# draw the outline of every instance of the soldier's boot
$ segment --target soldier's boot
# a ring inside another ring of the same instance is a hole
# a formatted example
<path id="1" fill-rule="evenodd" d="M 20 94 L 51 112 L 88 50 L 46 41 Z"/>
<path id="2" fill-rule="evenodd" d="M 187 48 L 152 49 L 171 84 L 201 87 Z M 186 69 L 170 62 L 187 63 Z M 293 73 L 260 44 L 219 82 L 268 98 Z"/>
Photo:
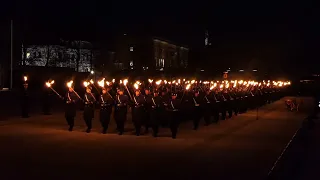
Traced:
<path id="1" fill-rule="evenodd" d="M 73 126 L 71 125 L 70 124 L 68 131 L 72 132 L 71 131 L 73 130 Z"/>

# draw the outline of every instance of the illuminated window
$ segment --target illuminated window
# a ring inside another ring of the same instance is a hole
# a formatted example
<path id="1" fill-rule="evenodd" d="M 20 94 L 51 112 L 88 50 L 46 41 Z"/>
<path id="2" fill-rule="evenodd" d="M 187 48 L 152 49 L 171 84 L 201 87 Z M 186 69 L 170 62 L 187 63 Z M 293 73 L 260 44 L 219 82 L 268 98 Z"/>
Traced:
<path id="1" fill-rule="evenodd" d="M 30 53 L 28 53 L 30 52 L 26 53 L 26 58 L 29 59 L 30 57 Z"/>
<path id="2" fill-rule="evenodd" d="M 130 61 L 130 65 L 132 68 L 133 64 L 133 61 Z"/>
<path id="3" fill-rule="evenodd" d="M 159 61 L 159 65 L 160 67 L 164 67 L 164 59 L 160 59 Z"/>
<path id="4" fill-rule="evenodd" d="M 133 51 L 133 47 L 131 45 L 130 50 L 132 53 Z"/>

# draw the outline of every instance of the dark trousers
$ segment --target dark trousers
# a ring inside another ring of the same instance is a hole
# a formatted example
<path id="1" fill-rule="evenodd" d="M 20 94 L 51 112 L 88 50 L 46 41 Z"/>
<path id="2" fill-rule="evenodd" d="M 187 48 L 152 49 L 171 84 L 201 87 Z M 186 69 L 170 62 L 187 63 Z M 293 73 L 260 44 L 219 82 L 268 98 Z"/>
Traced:
<path id="1" fill-rule="evenodd" d="M 147 133 L 149 128 L 152 124 L 151 123 L 151 110 L 152 112 L 151 108 L 147 108 L 144 114 L 144 123 L 143 121 L 145 128 L 145 129 Z"/>
<path id="2" fill-rule="evenodd" d="M 112 106 L 107 106 L 109 107 L 104 107 L 100 109 L 100 121 L 102 128 L 103 126 L 103 131 L 107 131 L 110 121 L 111 118 L 110 118 L 112 111 Z"/>
<path id="3" fill-rule="evenodd" d="M 206 124 L 206 125 L 210 124 L 211 120 L 211 112 L 210 105 L 206 105 L 204 108 L 204 120 Z"/>
<path id="4" fill-rule="evenodd" d="M 72 116 L 69 116 L 65 117 L 67 122 L 71 129 L 72 127 L 73 129 L 74 123 L 74 118 L 76 118 Z"/>
<path id="5" fill-rule="evenodd" d="M 136 134 L 136 135 L 140 135 L 142 123 L 144 110 L 142 107 L 134 107 L 133 110 L 132 114 L 134 126 L 135 126 Z"/>
<path id="6" fill-rule="evenodd" d="M 150 124 L 152 128 L 153 132 L 153 136 L 157 137 L 156 136 L 158 135 L 160 122 L 160 110 L 158 109 L 154 109 L 150 110 Z"/>
<path id="7" fill-rule="evenodd" d="M 89 130 L 92 128 L 92 120 L 94 116 L 94 110 L 92 106 L 85 106 L 84 108 L 84 112 L 83 117 L 87 127 Z"/>
<path id="8" fill-rule="evenodd" d="M 123 134 L 124 130 L 124 125 L 127 118 L 127 107 L 116 107 L 115 112 L 115 119 L 117 126 L 117 128 L 119 132 L 119 134 Z"/>
<path id="9" fill-rule="evenodd" d="M 169 111 L 170 121 L 169 119 L 170 129 L 172 134 L 172 138 L 176 138 L 178 130 L 179 124 L 180 124 L 180 120 L 179 111 Z"/>
<path id="10" fill-rule="evenodd" d="M 202 116 L 200 107 L 198 106 L 199 107 L 195 107 L 193 113 L 193 123 L 195 131 L 197 128 L 198 130 L 200 120 Z"/>

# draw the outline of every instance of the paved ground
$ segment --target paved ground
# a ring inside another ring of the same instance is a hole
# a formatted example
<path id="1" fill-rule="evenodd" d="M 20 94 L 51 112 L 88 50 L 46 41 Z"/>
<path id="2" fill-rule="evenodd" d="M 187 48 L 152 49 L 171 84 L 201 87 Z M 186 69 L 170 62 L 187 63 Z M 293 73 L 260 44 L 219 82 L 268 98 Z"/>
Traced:
<path id="1" fill-rule="evenodd" d="M 174 140 L 169 137 L 170 133 L 168 129 L 161 129 L 160 138 L 153 138 L 149 135 L 137 137 L 132 135 L 132 125 L 128 123 L 126 128 L 127 132 L 122 136 L 115 134 L 115 127 L 113 123 L 109 134 L 104 135 L 99 133 L 100 129 L 99 122 L 95 120 L 93 133 L 88 134 L 84 133 L 85 128 L 81 116 L 81 111 L 77 116 L 75 131 L 71 132 L 66 131 L 67 127 L 62 113 L 49 116 L 36 116 L 26 120 L 14 119 L 0 123 L 0 139 L 1 179 L 33 178 L 38 179 L 100 179 L 104 178 L 119 179 L 161 179 L 165 178 L 188 179 L 205 179 L 209 178 L 222 179 L 264 179 L 288 141 L 299 127 L 311 108 L 312 104 L 310 98 L 304 98 L 300 112 L 289 112 L 285 109 L 284 100 L 279 101 L 261 108 L 258 113 L 259 120 L 256 120 L 257 111 L 252 111 L 214 125 L 202 127 L 197 131 L 193 131 L 190 123 L 185 123 L 181 125 L 178 138 Z"/>

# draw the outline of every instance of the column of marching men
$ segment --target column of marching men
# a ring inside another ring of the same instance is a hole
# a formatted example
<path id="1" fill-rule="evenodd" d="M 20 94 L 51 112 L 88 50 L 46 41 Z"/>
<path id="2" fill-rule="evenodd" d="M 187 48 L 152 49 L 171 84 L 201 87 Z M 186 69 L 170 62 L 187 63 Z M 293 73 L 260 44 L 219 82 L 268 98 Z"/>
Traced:
<path id="1" fill-rule="evenodd" d="M 101 125 L 103 134 L 107 133 L 111 119 L 115 120 L 119 136 L 124 133 L 124 128 L 127 121 L 128 112 L 132 112 L 132 122 L 137 136 L 142 134 L 141 130 L 144 130 L 143 134 L 147 134 L 152 128 L 152 135 L 157 138 L 160 128 L 170 128 L 173 139 L 177 137 L 180 122 L 192 120 L 193 124 L 193 129 L 198 130 L 201 119 L 203 119 L 205 126 L 216 123 L 220 120 L 226 120 L 243 113 L 250 109 L 255 109 L 279 99 L 285 95 L 285 91 L 290 82 L 274 81 L 261 82 L 247 81 L 237 81 L 207 82 L 187 81 L 183 80 L 184 83 L 172 81 L 170 82 L 160 80 L 156 82 L 149 79 L 149 82 L 143 82 L 137 81 L 132 85 L 128 85 L 128 80 L 120 80 L 120 83 L 104 81 L 104 79 L 98 82 L 100 88 L 96 87 L 93 81 L 84 81 L 85 94 L 81 96 L 75 91 L 73 81 L 67 83 L 68 90 L 64 96 L 62 96 L 52 88 L 54 81 L 46 82 L 46 86 L 58 95 L 65 103 L 65 118 L 69 126 L 69 131 L 72 131 L 74 126 L 78 102 L 84 104 L 83 119 L 87 127 L 86 132 L 91 132 L 95 109 L 99 109 L 99 118 Z M 22 116 L 28 116 L 28 111 L 23 109 Z M 27 83 L 25 77 L 24 89 L 27 90 Z M 93 88 L 98 93 L 93 93 Z"/>

